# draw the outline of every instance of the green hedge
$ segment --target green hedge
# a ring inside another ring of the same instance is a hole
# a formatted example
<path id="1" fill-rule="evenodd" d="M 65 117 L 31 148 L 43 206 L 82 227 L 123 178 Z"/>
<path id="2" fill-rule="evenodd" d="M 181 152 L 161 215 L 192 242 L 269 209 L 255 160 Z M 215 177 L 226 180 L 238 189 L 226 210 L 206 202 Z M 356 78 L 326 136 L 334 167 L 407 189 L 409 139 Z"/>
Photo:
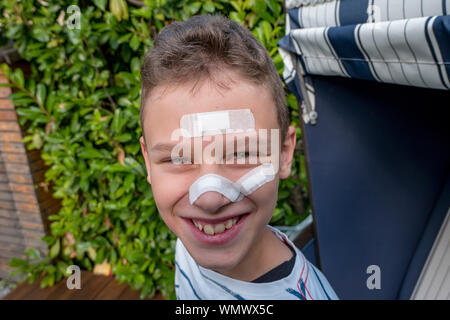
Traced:
<path id="1" fill-rule="evenodd" d="M 31 75 L 25 80 L 22 71 L 3 64 L 2 69 L 15 89 L 12 98 L 17 108 L 20 123 L 29 127 L 24 140 L 30 149 L 41 149 L 43 159 L 50 168 L 46 173 L 46 181 L 53 187 L 54 197 L 62 199 L 62 208 L 59 213 L 51 216 L 51 234 L 42 239 L 49 245 L 49 254 L 42 258 L 36 249 L 27 249 L 27 259 L 12 259 L 10 265 L 15 268 L 11 275 L 22 274 L 21 281 L 34 281 L 39 275 L 44 274 L 41 286 L 50 286 L 64 277 L 68 265 L 75 264 L 89 270 L 106 260 L 112 267 L 112 272 L 118 280 L 128 282 L 133 288 L 141 290 L 141 296 L 151 296 L 159 289 L 166 297 L 174 298 L 174 251 L 175 237 L 160 219 L 146 176 L 145 168 L 138 140 L 141 134 L 139 122 L 140 92 L 140 66 L 144 53 L 150 49 L 155 35 L 164 26 L 175 20 L 185 20 L 196 14 L 219 13 L 247 26 L 268 50 L 280 73 L 283 67 L 276 45 L 277 41 L 284 35 L 284 14 L 281 0 L 225 1 L 200 1 L 178 0 L 144 1 L 144 7 L 139 1 L 111 0 L 77 1 L 72 0 L 32 1 L 1 0 L 0 5 L 0 33 L 3 37 L 0 42 L 12 39 L 21 57 L 31 64 Z M 271 225 L 295 225 L 306 216 L 309 209 L 305 171 L 301 151 L 296 151 L 292 176 L 280 183 L 279 201 Z M 64 21 L 76 21 L 67 8 L 75 3 L 81 10 L 80 29 L 69 29 Z M 299 121 L 296 98 L 289 94 L 288 99 L 293 125 L 298 126 Z"/>

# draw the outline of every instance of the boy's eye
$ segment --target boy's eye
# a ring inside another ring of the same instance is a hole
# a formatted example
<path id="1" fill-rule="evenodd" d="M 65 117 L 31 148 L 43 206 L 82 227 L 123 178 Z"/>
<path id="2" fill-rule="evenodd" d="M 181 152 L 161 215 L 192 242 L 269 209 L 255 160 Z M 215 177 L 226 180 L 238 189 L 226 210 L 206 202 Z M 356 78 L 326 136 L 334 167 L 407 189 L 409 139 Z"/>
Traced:
<path id="1" fill-rule="evenodd" d="M 258 157 L 256 153 L 250 152 L 246 152 L 242 151 L 244 152 L 236 152 L 227 156 L 226 162 L 231 163 L 244 164 L 256 164 L 258 161 L 257 157 Z"/>
<path id="2" fill-rule="evenodd" d="M 177 165 L 188 164 L 192 164 L 192 161 L 191 163 L 190 159 L 182 157 L 176 157 L 172 158 L 167 158 L 162 161 L 163 163 L 167 163 Z"/>
<path id="3" fill-rule="evenodd" d="M 249 153 L 247 152 L 235 152 L 237 153 L 229 154 L 226 157 L 227 160 L 235 160 L 244 159 L 249 157 Z"/>
<path id="4" fill-rule="evenodd" d="M 249 157 L 249 153 L 247 152 L 239 152 L 234 154 L 235 159 L 240 159 L 247 158 Z"/>

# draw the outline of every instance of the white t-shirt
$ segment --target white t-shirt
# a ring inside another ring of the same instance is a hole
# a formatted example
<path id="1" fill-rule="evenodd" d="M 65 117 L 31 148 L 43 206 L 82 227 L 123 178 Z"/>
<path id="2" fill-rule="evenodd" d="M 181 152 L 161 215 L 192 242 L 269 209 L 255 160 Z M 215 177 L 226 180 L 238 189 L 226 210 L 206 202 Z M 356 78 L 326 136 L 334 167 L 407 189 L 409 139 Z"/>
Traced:
<path id="1" fill-rule="evenodd" d="M 284 278 L 275 281 L 264 283 L 257 283 L 242 281 L 228 277 L 211 270 L 202 267 L 198 265 L 186 249 L 180 239 L 177 239 L 175 257 L 176 270 L 175 271 L 175 291 L 178 300 L 270 300 L 321 300 L 339 299 L 323 274 L 307 260 L 301 252 L 288 238 L 284 233 L 270 226 L 268 226 L 277 236 L 281 240 L 285 242 L 295 249 L 296 253 L 296 257 L 294 266 L 290 274 Z"/>

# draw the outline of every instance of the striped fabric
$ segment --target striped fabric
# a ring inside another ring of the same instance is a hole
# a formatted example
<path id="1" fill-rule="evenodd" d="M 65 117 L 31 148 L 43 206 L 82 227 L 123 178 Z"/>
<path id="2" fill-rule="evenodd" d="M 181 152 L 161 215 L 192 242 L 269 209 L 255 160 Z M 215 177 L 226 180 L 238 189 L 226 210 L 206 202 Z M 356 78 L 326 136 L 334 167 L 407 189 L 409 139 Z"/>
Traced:
<path id="1" fill-rule="evenodd" d="M 450 0 L 363 0 L 365 1 L 356 0 L 286 0 L 286 7 L 288 10 L 288 14 L 295 28 L 304 28 L 334 26 L 339 26 L 369 22 L 391 21 L 421 17 L 434 16 L 442 16 L 450 13 Z"/>
<path id="2" fill-rule="evenodd" d="M 446 14 L 450 8 L 450 0 L 359 0 L 297 1 L 286 2 L 288 8 L 286 29 L 288 34 L 279 42 L 280 53 L 285 63 L 284 80 L 295 92 L 300 93 L 297 75 L 318 75 L 337 76 L 419 87 L 448 90 L 450 86 L 450 16 Z"/>

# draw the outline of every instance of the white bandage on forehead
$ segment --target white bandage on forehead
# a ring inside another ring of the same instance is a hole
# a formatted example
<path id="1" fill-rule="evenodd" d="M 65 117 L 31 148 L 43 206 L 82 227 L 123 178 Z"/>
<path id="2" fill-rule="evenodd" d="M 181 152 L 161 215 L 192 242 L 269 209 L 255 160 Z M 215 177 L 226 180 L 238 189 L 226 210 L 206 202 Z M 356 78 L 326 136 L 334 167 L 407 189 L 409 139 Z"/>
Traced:
<path id="1" fill-rule="evenodd" d="M 180 129 L 182 129 L 182 135 L 186 137 L 198 137 L 208 135 L 215 135 L 219 133 L 224 133 L 231 132 L 234 130 L 247 130 L 255 128 L 255 121 L 252 113 L 250 109 L 239 109 L 235 110 L 230 110 L 211 112 L 188 114 L 183 116 L 180 120 Z"/>
<path id="2" fill-rule="evenodd" d="M 214 191 L 220 193 L 229 199 L 230 201 L 235 202 L 242 200 L 244 196 L 246 196 L 252 193 L 266 183 L 272 181 L 275 176 L 275 171 L 271 163 L 267 164 L 263 164 L 251 170 L 235 182 L 233 182 L 222 176 L 214 174 L 208 174 L 201 177 L 192 184 L 189 190 L 189 199 L 192 205 L 204 192 Z"/>

